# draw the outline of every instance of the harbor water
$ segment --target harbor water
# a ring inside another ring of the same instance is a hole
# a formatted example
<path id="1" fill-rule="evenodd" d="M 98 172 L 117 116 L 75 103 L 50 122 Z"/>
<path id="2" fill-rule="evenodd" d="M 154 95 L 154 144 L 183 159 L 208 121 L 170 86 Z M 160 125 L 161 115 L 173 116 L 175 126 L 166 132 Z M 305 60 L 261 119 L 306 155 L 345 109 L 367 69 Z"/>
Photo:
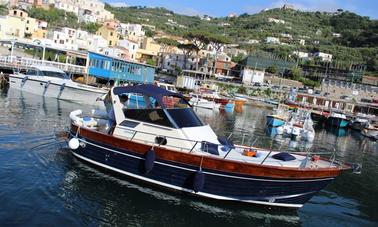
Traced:
<path id="1" fill-rule="evenodd" d="M 153 187 L 101 171 L 77 160 L 71 155 L 61 135 L 69 123 L 68 116 L 71 110 L 80 109 L 88 112 L 92 107 L 42 97 L 5 89 L 0 89 L 0 226 L 89 226 L 263 226 L 378 226 L 378 143 L 361 135 L 357 132 L 349 130 L 317 127 L 315 139 L 312 143 L 293 141 L 288 138 L 275 135 L 275 130 L 267 130 L 265 126 L 265 115 L 271 112 L 270 108 L 254 105 L 245 106 L 242 113 L 229 113 L 221 111 L 197 110 L 202 120 L 210 124 L 219 135 L 230 136 L 236 142 L 252 143 L 262 147 L 303 151 L 307 149 L 320 150 L 325 148 L 329 150 L 337 149 L 337 153 L 344 161 L 362 164 L 362 174 L 344 173 L 298 210 L 270 208 L 245 204 L 205 200 Z"/>

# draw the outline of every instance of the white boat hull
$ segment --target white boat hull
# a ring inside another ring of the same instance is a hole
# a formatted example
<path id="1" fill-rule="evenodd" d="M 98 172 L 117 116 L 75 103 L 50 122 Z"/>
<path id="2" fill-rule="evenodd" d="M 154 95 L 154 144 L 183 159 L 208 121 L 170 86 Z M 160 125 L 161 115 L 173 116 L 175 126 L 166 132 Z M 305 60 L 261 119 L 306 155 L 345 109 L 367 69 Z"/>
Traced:
<path id="1" fill-rule="evenodd" d="M 63 100 L 94 105 L 103 105 L 102 102 L 98 102 L 95 100 L 99 97 L 104 95 L 108 91 L 101 89 L 91 88 L 85 85 L 80 85 L 79 84 L 67 79 L 65 80 L 60 79 L 54 80 L 49 80 L 45 78 L 34 76 L 36 77 L 28 77 L 27 79 L 23 79 L 26 77 L 19 75 L 10 75 L 9 80 L 10 88 L 19 90 L 38 95 L 51 98 L 55 98 Z"/>

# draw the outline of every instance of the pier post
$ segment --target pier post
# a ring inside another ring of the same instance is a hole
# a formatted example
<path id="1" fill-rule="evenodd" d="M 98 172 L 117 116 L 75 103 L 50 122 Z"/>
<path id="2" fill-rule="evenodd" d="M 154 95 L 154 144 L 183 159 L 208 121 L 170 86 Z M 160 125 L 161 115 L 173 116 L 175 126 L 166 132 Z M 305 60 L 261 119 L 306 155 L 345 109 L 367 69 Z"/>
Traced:
<path id="1" fill-rule="evenodd" d="M 11 49 L 10 58 L 10 62 L 14 61 L 13 60 L 13 55 L 14 49 L 15 41 L 11 41 Z"/>
<path id="2" fill-rule="evenodd" d="M 43 45 L 43 49 L 42 58 L 42 62 L 46 61 L 45 60 L 45 53 L 46 49 L 45 45 Z"/>

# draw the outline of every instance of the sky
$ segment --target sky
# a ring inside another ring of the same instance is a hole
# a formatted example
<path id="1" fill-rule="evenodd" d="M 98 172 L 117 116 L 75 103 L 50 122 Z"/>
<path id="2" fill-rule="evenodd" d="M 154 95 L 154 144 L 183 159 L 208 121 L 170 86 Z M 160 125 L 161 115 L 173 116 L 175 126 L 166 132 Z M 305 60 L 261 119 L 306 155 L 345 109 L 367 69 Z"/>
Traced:
<path id="1" fill-rule="evenodd" d="M 289 4 L 294 5 L 296 9 L 306 11 L 328 11 L 332 12 L 340 8 L 346 10 L 351 11 L 363 16 L 368 16 L 372 19 L 378 19 L 378 0 L 185 0 L 187 1 L 179 0 L 102 0 L 115 6 L 138 6 L 159 7 L 163 7 L 173 11 L 176 13 L 193 16 L 198 15 L 209 15 L 215 17 L 223 17 L 228 15 L 231 13 L 235 13 L 239 15 L 243 13 L 253 14 L 267 8 L 274 8 L 281 7 L 285 4 Z"/>

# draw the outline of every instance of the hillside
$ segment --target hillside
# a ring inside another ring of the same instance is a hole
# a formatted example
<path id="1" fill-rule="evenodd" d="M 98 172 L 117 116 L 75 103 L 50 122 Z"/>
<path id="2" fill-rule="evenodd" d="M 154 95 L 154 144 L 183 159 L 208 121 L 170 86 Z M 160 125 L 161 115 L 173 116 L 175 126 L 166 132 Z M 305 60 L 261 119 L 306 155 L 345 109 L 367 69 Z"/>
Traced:
<path id="1" fill-rule="evenodd" d="M 378 52 L 378 22 L 370 19 L 366 17 L 362 17 L 353 13 L 340 11 L 336 13 L 312 12 L 305 12 L 287 9 L 274 9 L 263 11 L 254 15 L 247 14 L 243 14 L 237 17 L 229 18 L 213 18 L 209 21 L 196 16 L 189 16 L 177 14 L 169 10 L 163 8 L 133 7 L 127 7 L 115 8 L 107 5 L 106 8 L 115 14 L 116 18 L 122 22 L 139 23 L 156 26 L 156 30 L 160 30 L 173 35 L 181 35 L 191 30 L 200 30 L 207 31 L 212 33 L 226 36 L 235 43 L 241 44 L 241 47 L 246 49 L 250 52 L 268 52 L 273 55 L 284 59 L 288 59 L 290 54 L 295 50 L 304 51 L 321 51 L 333 54 L 335 64 L 340 67 L 347 67 L 353 64 L 366 64 L 369 71 L 378 72 L 378 64 L 377 60 Z M 265 38 L 269 36 L 279 37 L 281 41 L 289 45 L 272 45 L 264 44 Z M 250 39 L 260 40 L 260 44 L 256 45 L 247 44 Z M 269 22 L 268 18 L 283 20 L 285 24 L 279 23 Z M 306 40 L 306 45 L 301 46 L 297 43 L 300 38 Z M 282 37 L 282 34 L 289 34 L 293 38 L 288 38 Z M 334 37 L 332 33 L 340 33 L 342 37 Z"/>

